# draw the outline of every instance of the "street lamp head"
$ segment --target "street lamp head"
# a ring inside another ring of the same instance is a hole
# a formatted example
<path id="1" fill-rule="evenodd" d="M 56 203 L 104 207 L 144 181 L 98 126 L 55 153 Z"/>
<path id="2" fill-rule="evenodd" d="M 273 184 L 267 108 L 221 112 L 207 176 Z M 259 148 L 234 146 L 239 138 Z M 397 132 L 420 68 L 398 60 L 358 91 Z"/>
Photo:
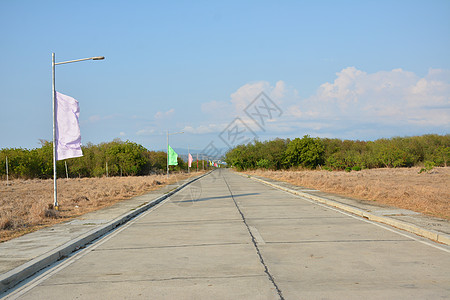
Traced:
<path id="1" fill-rule="evenodd" d="M 102 60 L 106 58 L 103 56 L 99 56 L 97 57 L 93 57 L 92 60 Z"/>

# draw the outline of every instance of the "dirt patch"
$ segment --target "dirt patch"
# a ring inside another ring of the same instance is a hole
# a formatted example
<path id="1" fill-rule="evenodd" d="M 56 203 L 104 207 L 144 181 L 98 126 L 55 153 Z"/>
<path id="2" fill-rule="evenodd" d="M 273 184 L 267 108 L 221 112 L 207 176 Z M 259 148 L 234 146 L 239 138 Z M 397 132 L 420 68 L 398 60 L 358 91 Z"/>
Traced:
<path id="1" fill-rule="evenodd" d="M 13 180 L 8 187 L 5 181 L 0 181 L 0 243 L 38 229 L 74 218 L 89 212 L 110 206 L 122 200 L 141 195 L 173 182 L 202 174 L 193 172 L 189 174 L 183 173 L 170 177 L 168 182 L 166 175 L 157 175 L 134 177 L 114 177 L 70 179 L 57 179 L 59 211 L 53 208 L 53 180 Z"/>
<path id="2" fill-rule="evenodd" d="M 420 168 L 371 169 L 351 172 L 339 171 L 312 170 L 292 171 L 247 171 L 246 174 L 261 176 L 287 182 L 292 184 L 357 198 L 374 201 L 378 203 L 400 208 L 408 209 L 428 215 L 450 220 L 450 167 L 439 167 L 427 172 L 423 172 L 419 174 Z"/>

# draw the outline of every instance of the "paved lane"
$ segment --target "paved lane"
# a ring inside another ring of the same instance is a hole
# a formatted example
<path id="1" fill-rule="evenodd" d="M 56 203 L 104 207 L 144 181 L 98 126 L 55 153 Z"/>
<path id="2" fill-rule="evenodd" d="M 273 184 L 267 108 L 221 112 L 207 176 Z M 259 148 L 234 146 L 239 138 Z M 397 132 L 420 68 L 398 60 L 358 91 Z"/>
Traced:
<path id="1" fill-rule="evenodd" d="M 249 226 L 255 228 L 263 239 L 259 246 L 261 253 L 284 297 L 288 299 L 426 299 L 450 298 L 450 256 L 448 252 L 430 246 L 400 234 L 387 230 L 379 225 L 337 211 L 277 190 L 262 188 L 260 183 L 252 182 L 241 185 L 242 178 L 234 176 L 225 176 L 233 194 L 238 194 L 250 190 L 265 190 L 257 197 L 247 197 L 237 200 Z"/>
<path id="2" fill-rule="evenodd" d="M 178 193 L 162 204 L 62 263 L 15 295 L 22 299 L 200 299 L 353 299 L 393 299 L 408 298 L 433 299 L 450 297 L 450 253 L 373 224 L 316 204 L 224 170 L 218 170 Z"/>

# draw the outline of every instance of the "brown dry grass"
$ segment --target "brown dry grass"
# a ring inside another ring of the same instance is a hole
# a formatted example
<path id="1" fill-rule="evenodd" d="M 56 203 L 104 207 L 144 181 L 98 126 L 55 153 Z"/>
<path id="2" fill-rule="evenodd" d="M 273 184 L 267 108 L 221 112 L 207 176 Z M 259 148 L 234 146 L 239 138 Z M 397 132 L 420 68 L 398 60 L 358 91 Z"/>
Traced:
<path id="1" fill-rule="evenodd" d="M 418 174 L 420 168 L 374 169 L 348 172 L 340 171 L 311 170 L 291 171 L 252 171 L 244 172 L 250 175 L 257 175 L 291 183 L 297 185 L 352 197 L 359 199 L 371 200 L 381 204 L 407 209 L 433 216 L 450 220 L 450 167 L 435 168 L 427 173 Z"/>
<path id="2" fill-rule="evenodd" d="M 149 192 L 170 183 L 200 174 L 200 173 L 180 173 L 171 175 L 168 182 L 165 175 L 154 175 L 138 177 L 116 177 L 69 179 L 58 179 L 58 196 L 59 210 L 57 211 L 51 208 L 53 201 L 53 180 L 13 180 L 8 187 L 5 181 L 0 182 L 0 243 L 43 227 L 66 221 L 89 212 L 110 206 L 119 201 Z"/>

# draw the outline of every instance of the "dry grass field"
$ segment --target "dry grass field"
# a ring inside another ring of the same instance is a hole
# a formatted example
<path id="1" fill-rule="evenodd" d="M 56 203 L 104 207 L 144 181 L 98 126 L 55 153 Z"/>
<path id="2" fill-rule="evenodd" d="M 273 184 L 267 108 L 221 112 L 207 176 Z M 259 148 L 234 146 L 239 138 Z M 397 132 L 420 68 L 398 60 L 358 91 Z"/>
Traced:
<path id="1" fill-rule="evenodd" d="M 450 167 L 439 167 L 427 172 L 423 172 L 419 174 L 420 168 L 371 169 L 350 172 L 340 171 L 311 170 L 291 171 L 247 171 L 246 174 L 261 176 L 287 182 L 292 184 L 357 198 L 374 201 L 378 203 L 411 210 L 433 216 L 450 220 Z"/>
<path id="2" fill-rule="evenodd" d="M 183 173 L 171 175 L 168 182 L 165 175 L 156 175 L 137 177 L 122 177 L 67 179 L 58 179 L 58 195 L 59 211 L 51 209 L 53 201 L 53 180 L 16 180 L 10 181 L 10 185 L 6 187 L 6 181 L 0 181 L 0 242 L 16 237 L 43 227 L 66 221 L 86 213 L 112 205 L 116 202 L 149 192 L 170 183 L 201 174 L 193 172 L 189 174 Z"/>

